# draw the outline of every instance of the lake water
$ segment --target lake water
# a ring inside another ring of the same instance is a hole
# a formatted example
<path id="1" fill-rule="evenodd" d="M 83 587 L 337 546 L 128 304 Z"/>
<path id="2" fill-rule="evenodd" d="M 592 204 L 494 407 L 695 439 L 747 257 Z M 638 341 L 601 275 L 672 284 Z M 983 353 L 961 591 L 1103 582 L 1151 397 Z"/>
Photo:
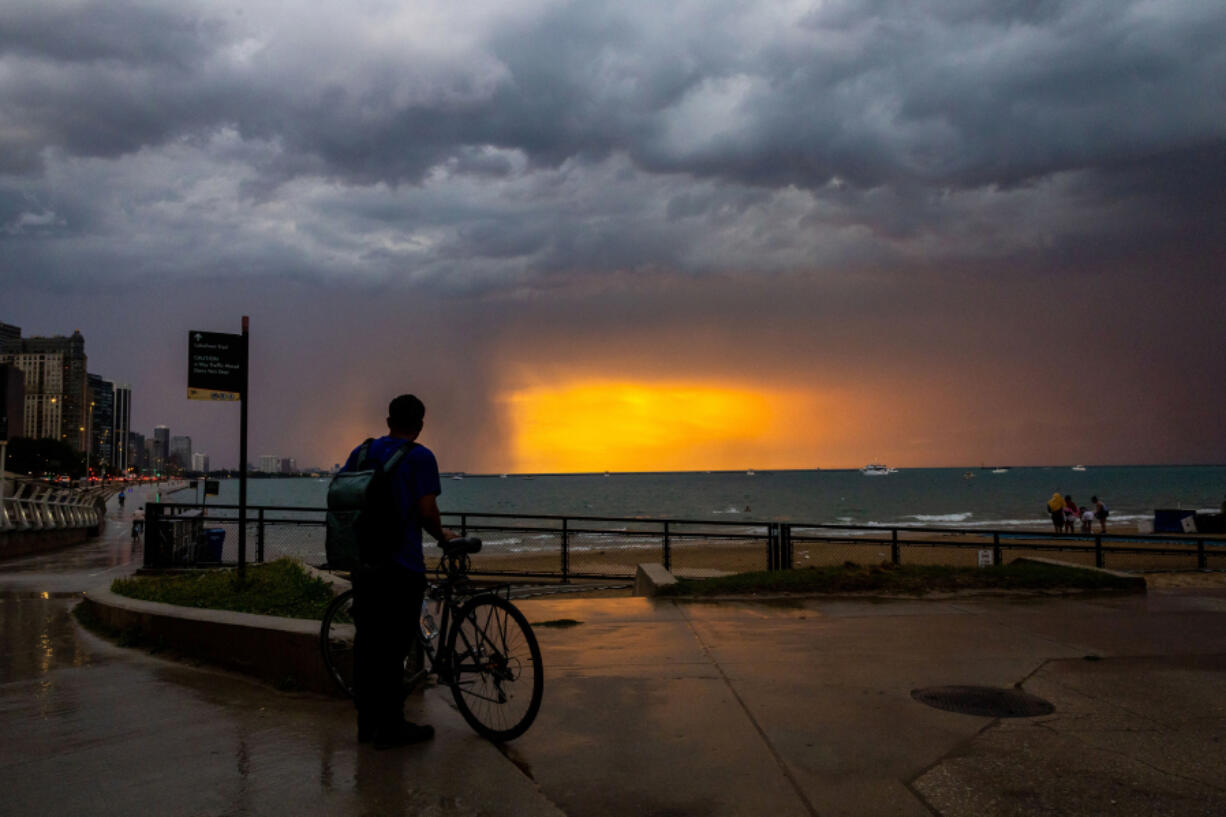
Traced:
<path id="1" fill-rule="evenodd" d="M 1043 506 L 1054 491 L 1071 495 L 1080 506 L 1098 494 L 1111 510 L 1111 521 L 1125 528 L 1152 518 L 1155 508 L 1218 509 L 1226 495 L 1226 466 L 1156 466 L 1152 467 L 1089 467 L 1083 472 L 1064 467 L 1014 468 L 1000 475 L 984 469 L 905 469 L 887 476 L 865 476 L 857 470 L 656 473 L 638 474 L 467 476 L 461 479 L 443 478 L 439 507 L 445 512 L 579 515 L 757 522 L 776 522 L 1007 529 L 1043 528 L 1049 524 Z M 291 479 L 253 479 L 248 482 L 248 504 L 323 508 L 328 479 L 295 478 Z M 238 479 L 222 480 L 219 504 L 237 504 Z M 190 494 L 184 491 L 173 498 L 180 501 Z"/>

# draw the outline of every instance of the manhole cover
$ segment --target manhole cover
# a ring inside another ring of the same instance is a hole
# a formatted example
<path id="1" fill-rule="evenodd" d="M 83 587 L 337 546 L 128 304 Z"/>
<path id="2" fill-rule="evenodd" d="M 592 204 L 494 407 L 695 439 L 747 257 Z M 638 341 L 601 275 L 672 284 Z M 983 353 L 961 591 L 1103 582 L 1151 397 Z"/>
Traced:
<path id="1" fill-rule="evenodd" d="M 1054 710 L 1052 704 L 1036 696 L 1014 689 L 973 686 L 946 686 L 913 690 L 911 694 L 915 700 L 941 710 L 986 717 L 1029 717 L 1051 714 Z"/>

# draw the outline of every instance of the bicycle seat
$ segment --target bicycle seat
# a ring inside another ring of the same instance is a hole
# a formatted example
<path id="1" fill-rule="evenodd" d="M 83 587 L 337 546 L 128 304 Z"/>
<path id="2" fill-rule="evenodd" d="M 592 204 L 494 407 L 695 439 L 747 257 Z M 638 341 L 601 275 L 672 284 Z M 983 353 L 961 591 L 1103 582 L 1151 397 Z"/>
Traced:
<path id="1" fill-rule="evenodd" d="M 465 554 L 474 554 L 480 552 L 482 545 L 481 539 L 474 537 L 463 537 L 461 538 L 456 538 L 440 544 L 447 556 L 451 556 Z"/>

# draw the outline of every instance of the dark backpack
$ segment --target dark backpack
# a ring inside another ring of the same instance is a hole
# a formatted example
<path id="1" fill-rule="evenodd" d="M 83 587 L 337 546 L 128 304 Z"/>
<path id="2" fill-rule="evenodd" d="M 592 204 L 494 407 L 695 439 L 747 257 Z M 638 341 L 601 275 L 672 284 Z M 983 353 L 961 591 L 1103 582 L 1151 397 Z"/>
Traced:
<path id="1" fill-rule="evenodd" d="M 370 450 L 373 439 L 367 439 L 357 452 L 354 469 L 336 474 L 328 488 L 325 549 L 329 569 L 353 570 L 362 565 L 383 566 L 390 564 L 394 548 L 403 533 L 403 523 L 392 488 L 392 476 L 415 443 L 404 443 L 382 464 L 370 457 Z"/>

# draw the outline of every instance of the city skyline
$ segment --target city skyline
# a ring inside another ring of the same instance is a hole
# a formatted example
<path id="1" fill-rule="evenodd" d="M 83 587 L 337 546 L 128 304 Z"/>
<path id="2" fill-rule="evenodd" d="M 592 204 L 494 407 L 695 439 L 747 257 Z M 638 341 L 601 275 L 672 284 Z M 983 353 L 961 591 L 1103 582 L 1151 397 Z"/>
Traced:
<path id="1" fill-rule="evenodd" d="M 241 315 L 251 316 L 250 449 L 328 468 L 383 428 L 388 399 L 412 391 L 428 405 L 423 437 L 446 470 L 475 472 L 903 466 L 1226 463 L 1226 354 L 1220 339 L 1226 253 L 1226 5 L 1195 0 L 1121 0 L 751 3 L 689 5 L 501 2 L 465 6 L 358 2 L 330 8 L 229 1 L 70 6 L 21 1 L 11 7 L 0 40 L 9 65 L 0 90 L 0 318 L 38 336 L 80 330 L 89 341 L 90 367 L 132 385 L 132 428 L 185 428 L 218 469 L 238 465 L 238 407 L 185 400 L 188 331 L 239 332 Z"/>

